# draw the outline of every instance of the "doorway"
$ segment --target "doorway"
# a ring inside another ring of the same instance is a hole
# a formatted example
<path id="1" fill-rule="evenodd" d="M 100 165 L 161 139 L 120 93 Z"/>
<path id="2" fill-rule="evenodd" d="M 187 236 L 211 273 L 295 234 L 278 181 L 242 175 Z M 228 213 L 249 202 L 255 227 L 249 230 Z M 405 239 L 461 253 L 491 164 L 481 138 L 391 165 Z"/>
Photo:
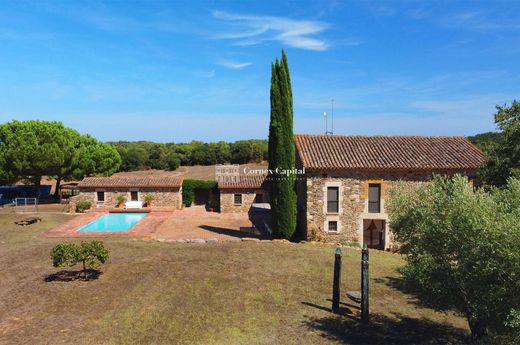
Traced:
<path id="1" fill-rule="evenodd" d="M 368 248 L 371 248 L 384 250 L 385 246 L 386 221 L 379 219 L 363 219 L 363 243 L 367 245 Z"/>

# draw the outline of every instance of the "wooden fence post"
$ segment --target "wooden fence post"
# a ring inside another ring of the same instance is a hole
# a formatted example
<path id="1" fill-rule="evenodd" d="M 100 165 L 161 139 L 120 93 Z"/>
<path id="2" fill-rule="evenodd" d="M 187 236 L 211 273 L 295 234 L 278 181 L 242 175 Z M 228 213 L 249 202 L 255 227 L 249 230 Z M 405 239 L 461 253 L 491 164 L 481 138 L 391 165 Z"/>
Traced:
<path id="1" fill-rule="evenodd" d="M 340 291 L 341 269 L 341 263 L 342 251 L 340 247 L 337 247 L 335 252 L 334 271 L 333 287 L 332 308 L 332 312 L 338 314 L 340 311 Z"/>
<path id="2" fill-rule="evenodd" d="M 361 282 L 362 286 L 361 297 L 361 318 L 363 323 L 369 323 L 369 251 L 365 243 L 362 250 L 361 271 Z"/>

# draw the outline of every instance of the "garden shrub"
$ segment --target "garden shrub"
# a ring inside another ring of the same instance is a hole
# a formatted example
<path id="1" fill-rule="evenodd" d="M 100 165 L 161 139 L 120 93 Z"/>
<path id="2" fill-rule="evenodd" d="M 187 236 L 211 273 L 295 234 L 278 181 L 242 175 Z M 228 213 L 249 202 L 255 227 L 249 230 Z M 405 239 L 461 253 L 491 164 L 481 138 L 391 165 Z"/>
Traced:
<path id="1" fill-rule="evenodd" d="M 116 202 L 117 200 L 118 204 L 123 204 L 127 201 L 127 197 L 124 195 L 120 195 L 116 197 Z"/>
<path id="2" fill-rule="evenodd" d="M 81 213 L 85 211 L 86 210 L 90 209 L 92 204 L 90 201 L 86 200 L 81 200 L 77 202 L 76 207 L 76 211 Z"/>
<path id="3" fill-rule="evenodd" d="M 325 238 L 317 225 L 313 223 L 309 226 L 307 236 L 307 240 L 313 242 L 325 242 Z"/>
<path id="4" fill-rule="evenodd" d="M 109 256 L 109 251 L 104 246 L 102 241 L 95 240 L 88 242 L 81 242 L 80 244 L 72 243 L 59 244 L 54 247 L 51 252 L 51 256 L 54 267 L 72 267 L 82 262 L 82 271 L 84 275 L 84 279 L 88 280 L 87 272 L 87 268 L 92 269 L 99 267 L 100 263 L 105 263 Z"/>
<path id="5" fill-rule="evenodd" d="M 149 194 L 148 194 L 144 196 L 144 200 L 147 206 L 150 206 L 152 203 L 154 199 L 153 195 Z"/>
<path id="6" fill-rule="evenodd" d="M 195 189 L 213 189 L 217 187 L 217 182 L 213 180 L 206 180 L 184 179 L 182 186 L 182 195 L 183 205 L 187 207 L 191 206 L 194 200 L 195 196 Z"/>

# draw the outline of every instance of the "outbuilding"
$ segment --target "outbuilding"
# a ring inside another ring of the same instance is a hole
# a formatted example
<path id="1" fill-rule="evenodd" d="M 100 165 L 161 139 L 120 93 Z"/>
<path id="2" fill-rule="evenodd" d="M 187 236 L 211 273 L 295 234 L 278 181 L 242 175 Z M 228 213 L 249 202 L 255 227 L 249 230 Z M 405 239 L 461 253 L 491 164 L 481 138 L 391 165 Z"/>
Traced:
<path id="1" fill-rule="evenodd" d="M 144 202 L 145 195 L 150 195 L 153 199 L 152 203 L 153 207 L 173 207 L 177 209 L 181 209 L 182 197 L 182 178 L 176 177 L 123 177 L 113 176 L 111 177 L 87 177 L 78 183 L 77 187 L 81 193 L 77 196 L 71 198 L 71 204 L 75 204 L 80 200 L 87 200 L 91 202 L 94 207 L 113 207 L 117 206 L 117 197 L 124 196 L 127 201 Z"/>

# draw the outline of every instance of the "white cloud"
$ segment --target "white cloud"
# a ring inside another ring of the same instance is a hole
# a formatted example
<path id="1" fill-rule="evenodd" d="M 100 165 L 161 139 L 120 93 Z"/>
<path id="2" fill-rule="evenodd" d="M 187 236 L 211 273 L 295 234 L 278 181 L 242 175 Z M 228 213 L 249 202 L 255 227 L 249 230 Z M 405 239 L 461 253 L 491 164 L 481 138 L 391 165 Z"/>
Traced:
<path id="1" fill-rule="evenodd" d="M 230 60 L 221 60 L 217 61 L 217 64 L 222 66 L 225 67 L 233 69 L 241 69 L 249 66 L 252 65 L 252 62 L 241 62 Z"/>
<path id="2" fill-rule="evenodd" d="M 284 17 L 264 16 L 234 14 L 222 11 L 213 11 L 213 17 L 232 24 L 237 27 L 235 31 L 214 35 L 215 39 L 224 39 L 235 40 L 237 45 L 245 46 L 258 44 L 265 41 L 277 41 L 291 47 L 310 50 L 321 51 L 328 49 L 329 45 L 325 40 L 318 38 L 308 37 L 323 32 L 328 28 L 328 24 L 319 21 L 303 20 L 297 20 Z"/>

